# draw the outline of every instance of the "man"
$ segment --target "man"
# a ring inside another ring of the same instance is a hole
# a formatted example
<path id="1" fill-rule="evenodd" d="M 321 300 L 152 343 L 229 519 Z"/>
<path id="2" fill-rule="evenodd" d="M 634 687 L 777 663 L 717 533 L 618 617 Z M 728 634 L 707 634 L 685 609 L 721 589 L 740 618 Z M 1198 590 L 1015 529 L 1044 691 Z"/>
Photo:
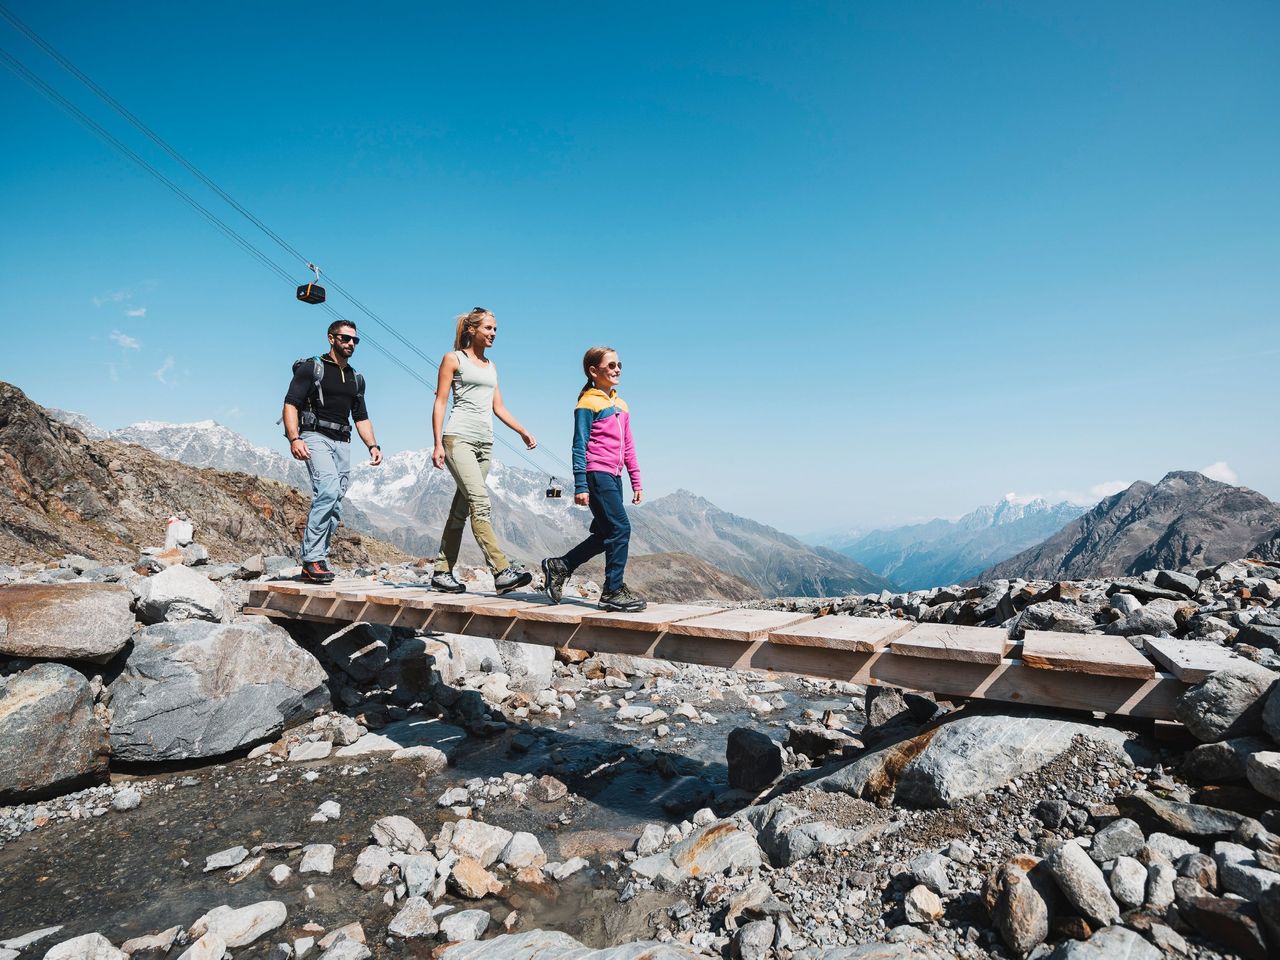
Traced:
<path id="1" fill-rule="evenodd" d="M 371 465 L 378 466 L 383 458 L 365 407 L 363 378 L 348 363 L 359 341 L 355 324 L 339 319 L 328 327 L 329 353 L 319 357 L 301 359 L 294 364 L 293 377 L 284 401 L 282 418 L 292 457 L 306 463 L 312 484 L 313 498 L 302 542 L 302 579 L 310 583 L 332 583 L 334 576 L 327 563 L 330 541 L 340 522 L 342 500 L 349 486 L 351 421 L 371 454 Z"/>

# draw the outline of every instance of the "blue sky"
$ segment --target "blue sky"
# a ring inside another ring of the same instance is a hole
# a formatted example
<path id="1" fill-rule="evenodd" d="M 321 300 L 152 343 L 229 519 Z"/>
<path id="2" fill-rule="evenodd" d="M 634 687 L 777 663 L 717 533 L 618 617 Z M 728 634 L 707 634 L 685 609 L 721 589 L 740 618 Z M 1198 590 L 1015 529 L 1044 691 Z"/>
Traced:
<path id="1" fill-rule="evenodd" d="M 1274 333 L 1280 296 L 1280 7 L 1273 3 L 974 3 L 409 5 L 83 4 L 6 1 L 20 17 L 283 236 L 435 359 L 450 347 L 453 315 L 482 303 L 499 317 L 497 359 L 508 404 L 560 463 L 567 459 L 582 350 L 600 341 L 619 348 L 649 494 L 687 487 L 732 510 L 800 533 L 957 514 L 1007 493 L 1086 497 L 1121 482 L 1220 463 L 1217 473 L 1280 498 L 1280 460 L 1269 402 L 1280 352 Z M 139 420 L 217 419 L 259 443 L 285 449 L 274 424 L 292 360 L 321 348 L 328 319 L 172 195 L 3 68 L 0 99 L 8 149 L 0 152 L 0 310 L 9 332 L 0 373 L 41 402 L 84 412 L 108 428 Z M 306 272 L 1 20 L 0 42 L 303 281 Z M 429 394 L 365 343 L 356 354 L 386 451 L 429 445 Z M 331 301 L 388 347 L 392 337 L 337 296 Z M 433 372 L 401 347 L 398 354 L 429 378 Z"/>

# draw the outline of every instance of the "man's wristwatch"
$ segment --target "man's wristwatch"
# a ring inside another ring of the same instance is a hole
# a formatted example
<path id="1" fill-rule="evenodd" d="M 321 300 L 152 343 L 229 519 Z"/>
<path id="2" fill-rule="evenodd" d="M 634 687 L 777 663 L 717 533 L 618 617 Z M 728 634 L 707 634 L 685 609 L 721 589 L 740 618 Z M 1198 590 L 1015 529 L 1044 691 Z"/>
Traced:
<path id="1" fill-rule="evenodd" d="M 379 449 L 381 449 L 379 444 L 374 444 L 367 447 L 370 452 L 375 449 L 381 450 Z"/>
<path id="2" fill-rule="evenodd" d="M 301 439 L 300 436 L 299 437 L 289 438 L 288 441 L 292 446 L 292 443 L 296 442 Z"/>

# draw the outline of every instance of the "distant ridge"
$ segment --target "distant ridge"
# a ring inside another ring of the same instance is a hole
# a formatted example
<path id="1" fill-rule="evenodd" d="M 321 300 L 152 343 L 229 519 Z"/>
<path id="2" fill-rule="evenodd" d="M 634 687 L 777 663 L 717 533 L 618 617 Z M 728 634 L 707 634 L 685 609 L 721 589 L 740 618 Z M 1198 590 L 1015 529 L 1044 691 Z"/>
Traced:
<path id="1" fill-rule="evenodd" d="M 1220 482 L 1193 471 L 1168 472 L 1155 486 L 1142 480 L 1103 501 L 1044 542 L 984 570 L 974 580 L 1025 578 L 1030 579 L 1068 580 L 1136 575 L 1151 569 L 1205 566 L 1236 559 L 1264 548 L 1280 531 L 1280 506 L 1253 490 Z"/>

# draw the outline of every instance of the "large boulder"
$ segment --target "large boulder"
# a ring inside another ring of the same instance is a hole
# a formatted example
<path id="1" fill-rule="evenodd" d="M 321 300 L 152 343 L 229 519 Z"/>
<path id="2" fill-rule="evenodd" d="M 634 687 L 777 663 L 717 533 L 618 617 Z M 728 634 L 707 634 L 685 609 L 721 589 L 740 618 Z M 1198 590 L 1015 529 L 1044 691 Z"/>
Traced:
<path id="1" fill-rule="evenodd" d="M 1175 715 L 1198 740 L 1209 742 L 1261 733 L 1266 699 L 1280 675 L 1259 665 L 1244 661 L 1239 665 L 1215 672 L 1204 680 L 1188 689 L 1175 704 Z"/>
<path id="2" fill-rule="evenodd" d="M 656 941 L 640 941 L 592 950 L 563 932 L 539 929 L 517 934 L 502 935 L 489 940 L 474 940 L 446 946 L 438 955 L 441 960 L 572 960 L 676 960 L 694 960 L 701 955 L 693 949 L 674 940 L 663 943 Z"/>
<path id="3" fill-rule="evenodd" d="M 304 720 L 329 703 L 326 674 L 313 656 L 295 644 L 285 630 L 258 617 L 231 624 L 213 624 L 197 620 L 156 625 L 140 630 L 124 671 L 110 686 L 113 714 L 110 733 L 113 754 L 121 760 L 142 761 L 178 760 L 216 756 L 277 737 L 286 728 Z"/>
<path id="4" fill-rule="evenodd" d="M 748 728 L 735 728 L 727 739 L 726 756 L 729 784 L 733 788 L 755 793 L 767 786 L 783 773 L 783 757 L 780 745 L 762 732 Z"/>
<path id="5" fill-rule="evenodd" d="M 318 652 L 326 661 L 358 683 L 364 683 L 373 679 L 388 663 L 392 631 L 390 627 L 362 622 L 357 622 L 346 626 L 324 637 L 318 643 Z"/>
<path id="6" fill-rule="evenodd" d="M 0 588 L 0 655 L 41 659 L 107 661 L 125 647 L 134 629 L 134 617 L 131 610 L 132 594 L 124 585 L 99 583 L 69 583 L 65 584 L 16 584 Z"/>
<path id="7" fill-rule="evenodd" d="M 106 732 L 93 710 L 94 698 L 85 676 L 64 664 L 42 663 L 14 675 L 0 678 L 0 804 L 58 792 L 83 781 L 100 778 L 106 774 L 109 751 Z"/>
<path id="8" fill-rule="evenodd" d="M 220 588 L 202 574 L 182 565 L 175 565 L 153 576 L 136 582 L 133 588 L 137 598 L 136 607 L 139 619 L 148 624 L 187 620 L 221 621 L 227 616 L 227 604 Z"/>
<path id="9" fill-rule="evenodd" d="M 1124 735 L 1109 728 L 1033 715 L 977 714 L 961 716 L 939 725 L 922 751 L 903 767 L 898 778 L 895 798 L 897 802 L 926 807 L 952 806 L 963 800 L 998 788 L 1016 777 L 1035 771 L 1067 750 L 1077 735 L 1119 751 Z"/>
<path id="10" fill-rule="evenodd" d="M 503 664 L 504 669 L 510 678 L 510 686 L 516 690 L 535 692 L 546 689 L 550 686 L 555 659 L 555 650 L 549 645 L 519 643 L 501 640 L 496 642 Z"/>

